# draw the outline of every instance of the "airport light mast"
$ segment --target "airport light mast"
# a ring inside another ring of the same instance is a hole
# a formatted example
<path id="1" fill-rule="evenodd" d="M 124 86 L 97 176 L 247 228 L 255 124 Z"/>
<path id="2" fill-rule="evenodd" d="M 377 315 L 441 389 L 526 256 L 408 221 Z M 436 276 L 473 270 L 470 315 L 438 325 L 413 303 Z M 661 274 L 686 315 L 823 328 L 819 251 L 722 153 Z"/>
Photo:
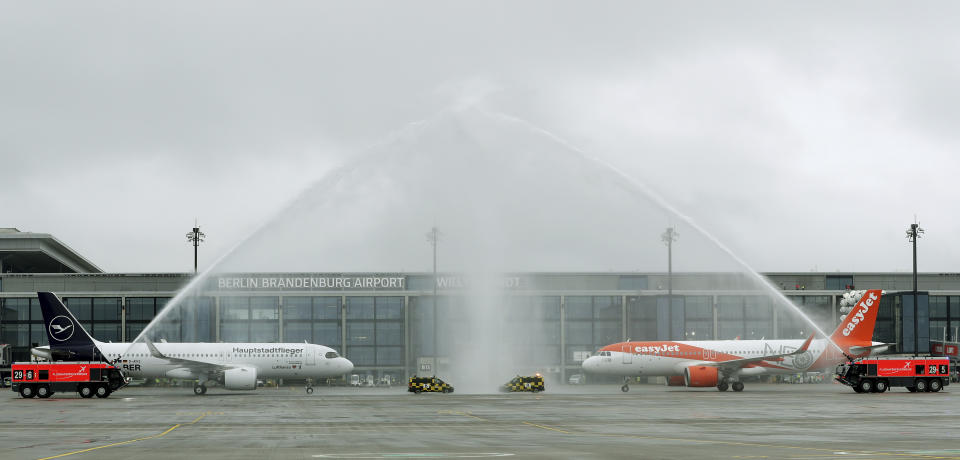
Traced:
<path id="1" fill-rule="evenodd" d="M 673 340 L 672 331 L 673 322 L 672 321 L 673 312 L 672 295 L 672 246 L 673 242 L 677 241 L 679 235 L 673 227 L 668 227 L 665 232 L 661 235 L 661 239 L 666 245 L 668 249 L 668 277 L 667 281 L 668 289 L 668 323 L 669 323 L 667 336 L 669 340 Z"/>
<path id="2" fill-rule="evenodd" d="M 923 228 L 919 227 L 919 223 L 915 221 L 906 231 L 906 236 L 912 244 L 913 254 L 913 305 L 914 311 L 913 317 L 914 329 L 913 333 L 914 339 L 914 353 L 916 354 L 919 349 L 918 326 L 917 315 L 919 310 L 918 301 L 917 251 L 917 240 L 921 237 L 924 232 Z"/>
<path id="3" fill-rule="evenodd" d="M 438 249 L 438 244 L 440 240 L 441 233 L 435 225 L 426 236 L 427 241 L 432 245 L 433 251 L 433 295 L 432 299 L 433 315 L 433 354 L 435 359 L 433 372 L 436 373 L 438 365 L 437 358 L 438 354 L 438 327 L 437 308 L 438 282 L 437 271 Z"/>
<path id="4" fill-rule="evenodd" d="M 187 240 L 193 244 L 194 248 L 194 270 L 197 274 L 198 260 L 198 249 L 199 243 L 204 241 L 205 235 L 202 231 L 201 233 L 199 226 L 195 223 L 195 227 L 192 228 L 192 231 L 187 233 L 186 236 Z"/>

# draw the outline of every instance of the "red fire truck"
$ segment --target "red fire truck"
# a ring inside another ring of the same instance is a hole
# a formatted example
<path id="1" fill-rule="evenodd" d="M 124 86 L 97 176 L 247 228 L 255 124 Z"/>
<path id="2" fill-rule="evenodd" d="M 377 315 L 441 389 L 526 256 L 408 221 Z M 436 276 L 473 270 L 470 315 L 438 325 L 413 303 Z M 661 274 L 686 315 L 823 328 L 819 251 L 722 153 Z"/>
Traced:
<path id="1" fill-rule="evenodd" d="M 14 363 L 12 367 L 12 389 L 24 398 L 48 398 L 56 392 L 77 392 L 82 398 L 90 398 L 95 395 L 100 398 L 106 398 L 113 392 L 126 385 L 126 380 L 121 371 L 114 366 L 101 362 L 30 362 L 28 363 Z"/>
<path id="2" fill-rule="evenodd" d="M 851 387 L 858 393 L 881 393 L 892 387 L 906 387 L 909 392 L 937 392 L 950 383 L 950 364 L 948 358 L 942 357 L 891 357 L 889 358 L 861 358 L 838 366 L 836 380 Z"/>

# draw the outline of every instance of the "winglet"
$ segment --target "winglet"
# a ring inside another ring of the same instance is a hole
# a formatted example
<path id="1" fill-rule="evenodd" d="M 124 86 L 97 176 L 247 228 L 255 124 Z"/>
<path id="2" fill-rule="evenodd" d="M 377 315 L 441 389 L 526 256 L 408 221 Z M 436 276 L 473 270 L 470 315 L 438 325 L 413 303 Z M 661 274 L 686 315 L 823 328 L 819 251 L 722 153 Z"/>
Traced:
<path id="1" fill-rule="evenodd" d="M 814 333 L 807 339 L 806 340 L 796 352 L 797 353 L 802 353 L 806 351 L 814 338 L 816 334 Z"/>
<path id="2" fill-rule="evenodd" d="M 150 340 L 145 338 L 144 341 L 150 352 L 152 356 L 156 358 L 167 359 L 167 357 L 160 352 Z"/>

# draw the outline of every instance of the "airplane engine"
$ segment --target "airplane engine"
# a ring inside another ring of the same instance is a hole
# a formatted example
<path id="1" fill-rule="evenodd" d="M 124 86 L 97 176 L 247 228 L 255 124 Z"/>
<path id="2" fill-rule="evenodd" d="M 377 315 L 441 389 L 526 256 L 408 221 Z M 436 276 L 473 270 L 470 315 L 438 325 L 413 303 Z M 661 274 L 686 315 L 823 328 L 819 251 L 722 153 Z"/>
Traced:
<path id="1" fill-rule="evenodd" d="M 51 360 L 53 352 L 48 348 L 39 348 L 35 347 L 30 349 L 31 355 L 35 357 L 44 359 Z"/>
<path id="2" fill-rule="evenodd" d="M 257 372 L 255 368 L 245 367 L 240 367 L 238 368 L 229 369 L 224 372 L 223 383 L 225 388 L 231 390 L 252 390 L 256 389 Z"/>
<path id="3" fill-rule="evenodd" d="M 31 355 L 38 358 L 50 361 L 66 361 L 74 359 L 73 357 L 74 353 L 63 350 L 53 350 L 47 347 L 33 347 L 30 351 Z"/>
<path id="4" fill-rule="evenodd" d="M 709 387 L 716 386 L 719 381 L 719 375 L 718 368 L 709 366 L 689 366 L 684 371 L 684 376 L 683 376 L 685 383 L 688 387 Z"/>
<path id="5" fill-rule="evenodd" d="M 685 386 L 685 380 L 684 376 L 668 376 L 666 382 L 667 386 Z"/>

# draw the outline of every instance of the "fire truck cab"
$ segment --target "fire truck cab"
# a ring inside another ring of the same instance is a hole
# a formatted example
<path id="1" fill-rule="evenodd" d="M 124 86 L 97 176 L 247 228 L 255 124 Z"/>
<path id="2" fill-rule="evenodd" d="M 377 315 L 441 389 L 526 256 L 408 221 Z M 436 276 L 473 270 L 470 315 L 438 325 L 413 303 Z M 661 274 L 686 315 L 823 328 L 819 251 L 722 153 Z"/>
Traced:
<path id="1" fill-rule="evenodd" d="M 937 392 L 950 383 L 950 361 L 944 357 L 891 357 L 889 358 L 861 358 L 838 366 L 836 380 L 841 383 L 850 386 L 858 393 L 881 393 L 892 387 L 904 387 L 911 392 Z"/>
<path id="2" fill-rule="evenodd" d="M 90 398 L 95 395 L 100 398 L 106 398 L 113 392 L 125 386 L 127 382 L 121 371 L 112 365 L 101 362 L 30 362 L 28 363 L 14 363 L 12 367 L 12 389 L 24 398 L 48 398 L 57 392 L 75 392 L 84 398 Z"/>

